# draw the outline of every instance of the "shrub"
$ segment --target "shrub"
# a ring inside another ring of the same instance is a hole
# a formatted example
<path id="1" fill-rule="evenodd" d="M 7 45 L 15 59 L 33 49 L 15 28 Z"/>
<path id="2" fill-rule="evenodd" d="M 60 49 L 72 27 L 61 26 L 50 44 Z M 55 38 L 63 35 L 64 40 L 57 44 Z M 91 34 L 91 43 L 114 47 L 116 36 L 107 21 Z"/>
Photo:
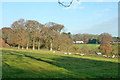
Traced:
<path id="1" fill-rule="evenodd" d="M 89 52 L 89 50 L 88 46 L 84 46 L 81 48 L 81 52 L 85 54 L 88 54 Z"/>
<path id="2" fill-rule="evenodd" d="M 80 48 L 76 46 L 73 46 L 70 48 L 70 52 L 75 52 L 76 53 L 80 51 Z"/>
<path id="3" fill-rule="evenodd" d="M 96 50 L 95 49 L 91 49 L 90 51 L 89 49 L 89 54 L 95 54 L 96 52 Z"/>

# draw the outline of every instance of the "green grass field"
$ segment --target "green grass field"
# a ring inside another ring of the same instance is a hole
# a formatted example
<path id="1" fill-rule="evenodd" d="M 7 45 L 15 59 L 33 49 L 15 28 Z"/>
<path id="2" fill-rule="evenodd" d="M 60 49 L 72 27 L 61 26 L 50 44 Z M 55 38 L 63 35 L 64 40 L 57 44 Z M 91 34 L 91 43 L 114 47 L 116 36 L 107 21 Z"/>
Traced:
<path id="1" fill-rule="evenodd" d="M 86 46 L 90 49 L 96 49 L 101 45 L 99 44 L 73 44 L 76 46 L 80 48 L 83 48 L 81 47 Z"/>
<path id="2" fill-rule="evenodd" d="M 95 56 L 82 56 L 71 54 L 73 55 L 65 55 L 61 52 L 59 52 L 53 53 L 47 50 L 23 50 L 11 49 L 3 48 L 2 51 L 2 77 L 5 78 L 118 78 L 118 62 L 118 58 L 113 59 L 111 58 L 105 58 L 101 56 L 93 55 Z"/>

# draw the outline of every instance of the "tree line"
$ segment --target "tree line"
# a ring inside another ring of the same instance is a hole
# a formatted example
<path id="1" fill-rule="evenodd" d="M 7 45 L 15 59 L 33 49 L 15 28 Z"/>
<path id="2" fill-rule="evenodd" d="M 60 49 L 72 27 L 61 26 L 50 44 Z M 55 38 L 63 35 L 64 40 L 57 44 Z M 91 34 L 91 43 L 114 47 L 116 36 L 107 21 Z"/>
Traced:
<path id="1" fill-rule="evenodd" d="M 90 34 L 86 34 L 88 33 L 84 34 L 76 34 L 72 35 L 73 41 L 84 41 L 84 43 L 93 44 L 99 44 L 98 35 Z"/>
<path id="2" fill-rule="evenodd" d="M 27 49 L 32 48 L 33 50 L 35 49 L 46 48 L 50 50 L 51 52 L 53 49 L 60 50 L 64 50 L 65 48 L 65 51 L 67 47 L 72 44 L 72 40 L 71 35 L 70 33 L 63 32 L 62 30 L 64 29 L 64 25 L 58 24 L 53 22 L 49 22 L 45 24 L 42 24 L 37 21 L 33 20 L 29 20 L 19 19 L 21 20 L 16 21 L 12 24 L 10 29 L 3 29 L 2 32 L 3 33 L 2 37 L 5 42 L 12 46 L 16 46 L 19 48 L 17 49 L 22 48 L 22 49 L 25 48 Z"/>
<path id="3" fill-rule="evenodd" d="M 10 46 L 17 47 L 18 49 L 22 48 L 23 49 L 29 49 L 29 48 L 34 50 L 35 49 L 47 48 L 48 49 L 51 51 L 54 49 L 55 50 L 69 51 L 78 52 L 79 50 L 79 48 L 73 45 L 73 41 L 75 41 L 79 40 L 84 41 L 85 44 L 100 44 L 100 46 L 98 50 L 96 51 L 106 54 L 115 53 L 116 55 L 117 49 L 112 49 L 110 42 L 110 41 L 114 40 L 118 41 L 118 38 L 114 37 L 107 33 L 103 33 L 99 35 L 87 34 L 73 34 L 73 35 L 69 32 L 67 32 L 69 33 L 63 32 L 64 28 L 64 25 L 55 23 L 54 22 L 50 22 L 43 24 L 39 23 L 38 21 L 32 20 L 28 20 L 20 19 L 20 20 L 13 22 L 13 23 L 10 28 L 2 28 L 1 32 L 2 30 L 2 36 L 0 36 L 5 42 L 6 43 L 10 45 Z M 81 50 L 80 48 L 80 52 L 86 52 L 94 53 L 92 52 L 97 50 L 93 50 L 87 51 L 89 50 L 87 46 L 83 46 Z"/>

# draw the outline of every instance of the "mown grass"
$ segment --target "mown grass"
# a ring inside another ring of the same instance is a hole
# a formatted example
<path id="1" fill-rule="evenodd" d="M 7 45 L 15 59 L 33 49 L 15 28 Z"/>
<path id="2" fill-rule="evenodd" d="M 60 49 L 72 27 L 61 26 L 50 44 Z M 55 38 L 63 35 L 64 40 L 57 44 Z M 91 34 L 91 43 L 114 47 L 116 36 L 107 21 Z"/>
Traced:
<path id="1" fill-rule="evenodd" d="M 73 55 L 65 55 L 61 52 L 59 52 L 53 53 L 47 50 L 26 50 L 8 49 L 2 49 L 2 69 L 3 67 L 2 74 L 3 72 L 2 77 L 5 78 L 118 78 L 118 63 L 120 63 L 116 57 L 115 59 L 109 58 L 105 58 L 101 56 L 82 56 L 71 54 Z"/>

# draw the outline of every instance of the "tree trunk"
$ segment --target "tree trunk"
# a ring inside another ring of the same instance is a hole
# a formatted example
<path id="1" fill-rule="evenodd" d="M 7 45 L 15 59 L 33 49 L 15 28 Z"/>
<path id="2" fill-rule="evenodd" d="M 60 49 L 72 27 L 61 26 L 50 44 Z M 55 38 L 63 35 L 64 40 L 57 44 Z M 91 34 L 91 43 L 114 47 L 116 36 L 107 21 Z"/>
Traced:
<path id="1" fill-rule="evenodd" d="M 26 48 L 28 51 L 28 42 Z"/>
<path id="2" fill-rule="evenodd" d="M 23 45 L 22 48 L 23 49 L 24 49 Z"/>
<path id="3" fill-rule="evenodd" d="M 18 49 L 20 49 L 20 45 L 18 43 Z"/>
<path id="4" fill-rule="evenodd" d="M 60 45 L 58 45 L 58 49 L 56 50 L 60 50 Z"/>
<path id="5" fill-rule="evenodd" d="M 38 50 L 40 50 L 40 46 L 38 46 Z"/>
<path id="6" fill-rule="evenodd" d="M 33 51 L 35 48 L 34 43 L 33 45 Z"/>
<path id="7" fill-rule="evenodd" d="M 35 49 L 34 40 L 33 41 L 33 51 Z"/>
<path id="8" fill-rule="evenodd" d="M 38 45 L 38 50 L 40 50 L 40 39 Z"/>
<path id="9" fill-rule="evenodd" d="M 38 45 L 38 50 L 40 50 L 40 42 Z"/>
<path id="10" fill-rule="evenodd" d="M 69 47 L 67 47 L 67 53 L 69 53 Z"/>
<path id="11" fill-rule="evenodd" d="M 52 51 L 52 40 L 50 40 L 50 51 Z"/>

